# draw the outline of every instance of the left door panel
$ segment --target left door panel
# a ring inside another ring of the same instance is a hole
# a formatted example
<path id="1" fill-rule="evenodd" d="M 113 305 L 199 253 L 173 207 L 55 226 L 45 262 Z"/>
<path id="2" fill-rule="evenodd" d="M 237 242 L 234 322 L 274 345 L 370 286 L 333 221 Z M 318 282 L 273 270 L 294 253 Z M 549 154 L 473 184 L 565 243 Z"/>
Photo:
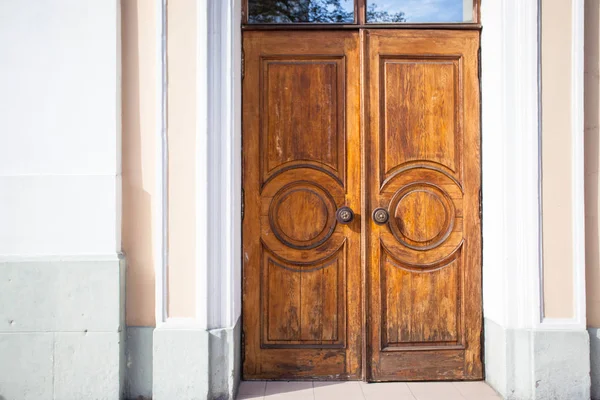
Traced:
<path id="1" fill-rule="evenodd" d="M 360 211 L 360 146 L 359 41 L 357 32 L 272 32 L 246 31 L 243 40 L 245 67 L 243 86 L 243 184 L 245 195 L 245 214 L 243 224 L 243 285 L 244 379 L 360 379 L 362 369 L 360 219 L 359 214 L 348 224 L 337 223 L 335 211 L 344 206 Z"/>

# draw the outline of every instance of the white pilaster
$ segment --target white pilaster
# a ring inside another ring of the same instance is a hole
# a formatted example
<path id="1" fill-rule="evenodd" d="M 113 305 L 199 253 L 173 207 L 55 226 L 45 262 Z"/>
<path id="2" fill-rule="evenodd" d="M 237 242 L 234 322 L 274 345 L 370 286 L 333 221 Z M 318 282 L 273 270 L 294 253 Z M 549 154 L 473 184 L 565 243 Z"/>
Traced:
<path id="1" fill-rule="evenodd" d="M 523 2 L 516 0 L 503 0 L 495 2 L 484 2 L 482 9 L 482 21 L 485 27 L 482 34 L 482 122 L 483 198 L 483 239 L 484 313 L 486 317 L 505 327 L 532 328 L 540 319 L 540 191 L 538 101 L 538 9 L 536 2 Z"/>
<path id="2" fill-rule="evenodd" d="M 539 92 L 540 88 L 539 25 L 540 8 L 538 2 L 525 2 L 518 0 L 500 0 L 495 2 L 482 2 L 482 71 L 483 234 L 483 257 L 486 379 L 505 396 L 514 399 L 586 398 L 589 394 L 589 339 L 581 318 L 585 313 L 584 282 L 582 260 L 582 238 L 583 216 L 577 211 L 573 218 L 575 235 L 572 240 L 576 243 L 575 268 L 575 295 L 584 300 L 577 299 L 577 317 L 572 321 L 551 321 L 543 318 L 540 198 L 541 194 Z M 581 155 L 582 116 L 580 82 L 583 68 L 578 54 L 573 61 L 574 120 L 573 139 L 575 156 L 573 198 L 577 208 L 583 206 Z M 581 1 L 574 0 L 574 27 L 581 29 Z M 581 46 L 581 34 L 575 33 L 574 48 Z"/>
<path id="3" fill-rule="evenodd" d="M 196 221 L 196 316 L 188 319 L 171 319 L 164 311 L 164 305 L 157 309 L 157 320 L 162 321 L 154 332 L 154 397 L 159 400 L 179 397 L 228 396 L 232 398 L 236 390 L 241 370 L 240 365 L 241 328 L 240 324 L 241 304 L 241 34 L 240 26 L 241 0 L 197 0 L 196 117 L 196 189 L 197 196 Z M 184 393 L 171 379 L 174 372 L 185 381 L 189 374 L 192 383 Z M 165 286 L 157 284 L 157 290 L 164 302 L 168 297 Z M 177 354 L 186 356 L 184 363 L 178 363 L 174 358 Z M 191 346 L 196 350 L 187 352 Z"/>
<path id="4" fill-rule="evenodd" d="M 209 329 L 232 327 L 240 316 L 241 308 L 241 157 L 241 32 L 240 28 L 241 0 L 218 1 L 210 0 L 208 4 L 208 43 L 207 47 L 208 89 L 204 94 L 208 107 L 207 145 L 208 151 L 207 167 L 208 175 L 207 184 L 203 181 L 199 182 L 199 192 L 207 195 L 207 208 L 203 210 L 206 216 L 203 220 L 208 226 L 200 229 L 210 232 L 207 236 L 197 236 L 206 242 L 205 268 L 200 267 L 198 273 L 205 270 L 210 289 L 208 300 L 207 325 Z"/>
<path id="5" fill-rule="evenodd" d="M 240 29 L 241 1 L 197 0 L 197 74 L 196 97 L 197 101 L 196 168 L 198 201 L 196 211 L 197 253 L 196 282 L 196 317 L 187 319 L 192 326 L 203 326 L 209 329 L 233 327 L 241 314 L 241 79 L 241 33 Z M 156 155 L 161 172 L 158 186 L 164 187 L 166 178 L 165 139 L 165 104 L 166 82 L 163 75 L 169 63 L 165 58 L 164 16 L 165 10 L 164 0 L 156 0 L 161 17 L 160 21 L 163 31 L 157 39 L 161 41 L 161 62 L 163 74 L 157 83 L 163 95 L 160 106 L 163 111 L 158 124 L 157 136 L 162 150 Z M 171 320 L 164 309 L 168 296 L 165 284 L 165 262 L 157 271 L 157 321 L 167 323 Z M 167 209 L 163 206 L 160 212 L 163 229 L 167 228 L 164 218 Z M 164 246 L 159 252 L 162 260 L 164 254 Z"/>

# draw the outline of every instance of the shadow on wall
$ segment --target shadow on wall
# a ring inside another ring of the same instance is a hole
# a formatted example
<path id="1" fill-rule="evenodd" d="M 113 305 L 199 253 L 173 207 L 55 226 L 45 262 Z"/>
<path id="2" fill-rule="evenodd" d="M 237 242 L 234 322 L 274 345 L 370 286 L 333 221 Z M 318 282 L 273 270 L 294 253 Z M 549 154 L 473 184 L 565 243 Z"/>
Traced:
<path id="1" fill-rule="evenodd" d="M 123 87 L 122 94 L 123 114 L 122 156 L 123 174 L 123 196 L 122 245 L 127 257 L 127 326 L 154 326 L 154 268 L 152 230 L 152 190 L 155 184 L 154 160 L 155 154 L 155 114 L 156 108 L 154 78 L 155 71 L 153 10 L 142 1 L 136 0 L 123 0 L 122 5 L 122 73 Z"/>
<path id="2" fill-rule="evenodd" d="M 584 88 L 585 102 L 584 106 L 585 130 L 585 188 L 586 264 L 587 322 L 590 329 L 591 361 L 592 399 L 600 399 L 600 337 L 596 328 L 600 328 L 600 247 L 598 210 L 600 205 L 599 200 L 600 140 L 599 141 L 600 116 L 600 2 L 596 0 L 585 0 L 585 60 L 584 65 L 585 77 Z"/>
<path id="3" fill-rule="evenodd" d="M 153 241 L 153 195 L 155 188 L 155 163 L 156 105 L 155 76 L 157 71 L 155 59 L 156 37 L 156 20 L 154 3 L 143 0 L 122 0 L 121 4 L 122 66 L 122 248 L 126 255 L 127 265 L 126 288 L 126 320 L 128 327 L 151 327 L 147 328 L 129 328 L 127 334 L 127 344 L 126 397 L 132 399 L 150 399 L 152 389 L 152 353 L 151 348 L 152 328 L 155 324 L 154 316 L 155 288 Z"/>

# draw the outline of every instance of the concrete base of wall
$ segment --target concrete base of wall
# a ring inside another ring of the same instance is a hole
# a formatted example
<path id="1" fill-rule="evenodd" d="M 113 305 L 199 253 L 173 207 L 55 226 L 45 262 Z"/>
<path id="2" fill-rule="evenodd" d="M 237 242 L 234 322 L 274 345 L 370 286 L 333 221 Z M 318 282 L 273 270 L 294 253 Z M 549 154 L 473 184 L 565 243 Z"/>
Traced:
<path id="1" fill-rule="evenodd" d="M 591 374 L 591 400 L 600 400 L 600 328 L 588 328 L 590 339 L 590 348 Z"/>
<path id="2" fill-rule="evenodd" d="M 553 331 L 506 329 L 486 318 L 485 323 L 485 359 L 486 381 L 508 400 L 590 399 L 590 342 L 588 333 L 584 330 L 562 331 Z"/>
<path id="3" fill-rule="evenodd" d="M 122 397 L 124 378 L 124 292 L 125 262 L 115 256 L 107 259 L 45 260 L 0 262 L 0 361 L 0 399 L 7 400 L 96 399 L 116 400 Z"/>
<path id="4" fill-rule="evenodd" d="M 234 327 L 210 330 L 196 329 L 169 323 L 155 329 L 154 333 L 153 376 L 153 400 L 169 400 L 173 399 L 188 400 L 198 399 L 219 400 L 235 399 L 240 379 L 241 357 L 240 345 L 241 341 L 241 318 Z"/>
<path id="5" fill-rule="evenodd" d="M 209 330 L 210 360 L 210 399 L 217 399 L 222 400 L 231 399 L 235 399 L 241 378 L 241 319 L 240 317 L 233 328 Z"/>
<path id="6" fill-rule="evenodd" d="M 132 400 L 147 400 L 152 398 L 152 379 L 153 367 L 152 363 L 153 347 L 153 337 L 154 327 L 127 327 L 126 354 L 126 369 L 125 398 Z"/>

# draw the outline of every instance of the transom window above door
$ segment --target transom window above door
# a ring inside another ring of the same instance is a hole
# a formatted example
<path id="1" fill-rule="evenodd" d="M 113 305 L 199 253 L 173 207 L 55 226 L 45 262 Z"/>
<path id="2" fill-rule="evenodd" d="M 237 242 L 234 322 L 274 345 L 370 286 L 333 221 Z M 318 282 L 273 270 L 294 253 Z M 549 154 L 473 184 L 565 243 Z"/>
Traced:
<path id="1" fill-rule="evenodd" d="M 421 24 L 476 24 L 478 19 L 478 4 L 480 0 L 246 0 L 246 24 L 304 24 L 332 24 L 337 25 L 390 24 L 406 25 Z"/>

